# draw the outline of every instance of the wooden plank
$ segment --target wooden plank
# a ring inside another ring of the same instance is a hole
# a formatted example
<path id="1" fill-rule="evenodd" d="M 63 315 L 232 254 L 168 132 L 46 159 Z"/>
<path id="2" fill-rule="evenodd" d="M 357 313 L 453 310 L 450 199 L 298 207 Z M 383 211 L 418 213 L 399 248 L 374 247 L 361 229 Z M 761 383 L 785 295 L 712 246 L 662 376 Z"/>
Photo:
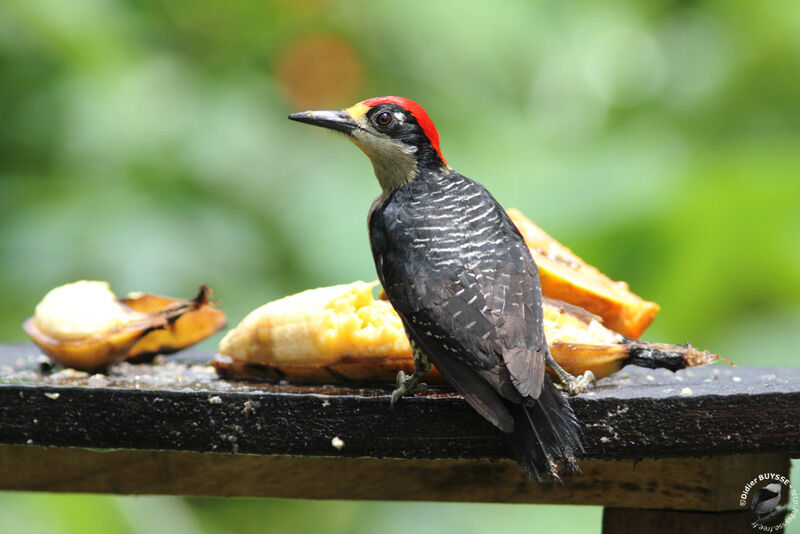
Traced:
<path id="1" fill-rule="evenodd" d="M 741 487 L 758 472 L 788 472 L 788 457 L 780 454 L 748 455 L 711 458 L 686 458 L 633 461 L 584 460 L 581 464 L 583 475 L 566 478 L 563 486 L 532 483 L 512 461 L 460 460 L 408 460 L 359 458 L 298 457 L 164 451 L 96 450 L 15 445 L 0 446 L 0 489 L 37 491 L 278 497 L 291 498 L 583 504 L 638 508 L 660 508 L 706 510 L 737 510 Z"/>
<path id="2" fill-rule="evenodd" d="M 753 519 L 749 510 L 736 512 L 702 512 L 663 510 L 648 510 L 625 508 L 604 508 L 602 534 L 629 534 L 633 532 L 645 532 L 649 534 L 692 534 L 700 532 L 707 534 L 750 534 L 760 531 L 751 525 Z M 785 532 L 781 526 L 769 531 L 777 534 Z"/>
<path id="3" fill-rule="evenodd" d="M 154 364 L 118 364 L 105 376 L 91 376 L 71 371 L 39 371 L 39 352 L 31 345 L 0 345 L 0 443 L 79 447 L 220 452 L 285 455 L 409 458 L 510 458 L 503 435 L 474 412 L 460 396 L 447 388 L 433 389 L 428 395 L 403 399 L 394 412 L 388 410 L 391 385 L 360 387 L 305 386 L 222 380 L 206 365 L 212 354 L 188 352 Z M 599 382 L 596 389 L 569 400 L 582 426 L 587 458 L 606 459 L 711 455 L 772 452 L 798 453 L 800 443 L 800 369 L 713 366 L 677 372 L 631 368 Z M 341 449 L 333 446 L 334 437 L 345 443 Z"/>

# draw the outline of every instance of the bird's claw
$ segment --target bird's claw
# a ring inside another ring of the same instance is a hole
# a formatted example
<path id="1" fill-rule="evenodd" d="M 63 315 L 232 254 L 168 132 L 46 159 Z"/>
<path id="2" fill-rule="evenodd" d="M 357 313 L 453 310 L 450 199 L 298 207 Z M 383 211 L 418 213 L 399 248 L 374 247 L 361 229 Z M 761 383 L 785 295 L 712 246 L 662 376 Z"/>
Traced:
<path id="1" fill-rule="evenodd" d="M 568 393 L 571 397 L 577 395 L 587 390 L 591 386 L 596 384 L 596 379 L 592 371 L 587 370 L 582 376 L 576 377 L 572 377 L 564 383 L 556 384 L 557 388 Z"/>
<path id="2" fill-rule="evenodd" d="M 405 371 L 398 371 L 396 378 L 396 385 L 398 390 L 404 387 L 404 384 L 406 380 L 406 376 L 404 372 Z"/>
<path id="3" fill-rule="evenodd" d="M 392 392 L 390 404 L 390 407 L 393 411 L 397 402 L 404 396 L 408 394 L 419 393 L 427 393 L 427 386 L 425 383 L 421 383 L 419 377 L 415 374 L 407 377 L 403 371 L 399 371 L 397 377 L 396 382 L 397 388 Z"/>

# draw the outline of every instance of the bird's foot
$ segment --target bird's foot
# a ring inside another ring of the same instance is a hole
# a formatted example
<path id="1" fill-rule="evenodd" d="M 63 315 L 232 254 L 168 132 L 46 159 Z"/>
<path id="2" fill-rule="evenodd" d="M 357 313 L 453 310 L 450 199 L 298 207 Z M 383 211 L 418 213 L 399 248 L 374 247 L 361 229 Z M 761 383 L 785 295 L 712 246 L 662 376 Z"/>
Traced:
<path id="1" fill-rule="evenodd" d="M 582 376 L 576 377 L 565 373 L 566 377 L 560 377 L 563 382 L 555 384 L 558 389 L 565 391 L 571 396 L 577 395 L 587 390 L 592 385 L 596 383 L 596 379 L 592 371 L 587 370 Z"/>
<path id="2" fill-rule="evenodd" d="M 421 377 L 415 373 L 407 377 L 403 371 L 399 371 L 397 377 L 396 383 L 397 387 L 393 392 L 391 398 L 390 406 L 393 411 L 396 404 L 404 395 L 418 393 L 427 393 L 427 385 L 421 382 Z"/>
<path id="3" fill-rule="evenodd" d="M 564 370 L 552 357 L 548 352 L 546 355 L 546 364 L 558 378 L 558 382 L 555 384 L 558 389 L 565 391 L 572 396 L 577 395 L 585 391 L 591 385 L 597 382 L 593 372 L 588 370 L 581 376 L 575 377 Z"/>

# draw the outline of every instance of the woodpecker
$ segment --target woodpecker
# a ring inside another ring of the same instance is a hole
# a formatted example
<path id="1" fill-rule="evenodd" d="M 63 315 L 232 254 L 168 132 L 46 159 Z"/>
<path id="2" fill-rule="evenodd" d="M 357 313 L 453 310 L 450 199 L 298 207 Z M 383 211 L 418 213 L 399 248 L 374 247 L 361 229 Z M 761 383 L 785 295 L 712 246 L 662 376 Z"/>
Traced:
<path id="1" fill-rule="evenodd" d="M 509 445 L 523 469 L 532 479 L 560 481 L 560 471 L 578 472 L 576 458 L 582 451 L 579 427 L 570 405 L 544 371 L 549 365 L 569 394 L 581 393 L 595 378 L 589 373 L 576 379 L 561 369 L 549 354 L 543 328 L 542 294 L 537 267 L 523 238 L 495 198 L 482 186 L 452 169 L 441 154 L 438 131 L 420 104 L 401 97 L 389 96 L 364 100 L 347 109 L 298 112 L 288 118 L 343 133 L 370 158 L 382 191 L 369 209 L 368 224 L 371 247 L 378 275 L 387 296 L 403 323 L 412 348 L 415 371 L 410 377 L 400 371 L 391 400 L 391 409 L 403 395 L 421 390 L 423 376 L 434 366 L 477 412 L 509 436 Z"/>

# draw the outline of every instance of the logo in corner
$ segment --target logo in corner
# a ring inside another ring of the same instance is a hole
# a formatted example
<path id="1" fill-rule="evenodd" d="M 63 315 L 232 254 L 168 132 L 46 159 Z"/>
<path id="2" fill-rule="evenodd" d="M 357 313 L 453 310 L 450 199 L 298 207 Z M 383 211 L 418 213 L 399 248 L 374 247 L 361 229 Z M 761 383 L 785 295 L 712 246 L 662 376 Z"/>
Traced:
<path id="1" fill-rule="evenodd" d="M 749 508 L 751 513 L 750 524 L 756 530 L 766 532 L 776 532 L 780 531 L 795 518 L 798 505 L 798 493 L 792 488 L 788 477 L 777 473 L 762 473 L 747 483 L 741 492 L 739 506 L 744 509 Z M 790 506 L 780 505 L 783 495 L 787 495 Z"/>

